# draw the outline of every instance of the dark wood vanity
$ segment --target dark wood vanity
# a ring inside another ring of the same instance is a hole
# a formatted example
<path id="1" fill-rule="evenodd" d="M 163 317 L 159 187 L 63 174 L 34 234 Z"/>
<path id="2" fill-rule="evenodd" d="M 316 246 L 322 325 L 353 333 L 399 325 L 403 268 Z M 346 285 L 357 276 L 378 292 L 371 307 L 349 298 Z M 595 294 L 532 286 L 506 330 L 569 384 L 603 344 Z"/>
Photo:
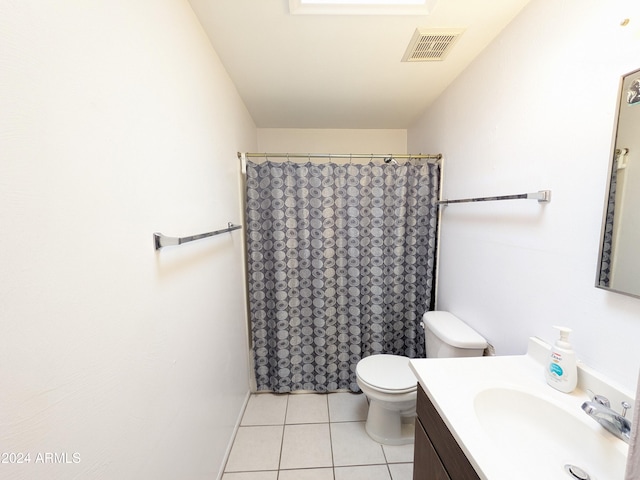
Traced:
<path id="1" fill-rule="evenodd" d="M 419 383 L 418 385 L 417 414 L 415 428 L 414 466 L 413 480 L 481 480 L 477 474 L 434 406 Z"/>

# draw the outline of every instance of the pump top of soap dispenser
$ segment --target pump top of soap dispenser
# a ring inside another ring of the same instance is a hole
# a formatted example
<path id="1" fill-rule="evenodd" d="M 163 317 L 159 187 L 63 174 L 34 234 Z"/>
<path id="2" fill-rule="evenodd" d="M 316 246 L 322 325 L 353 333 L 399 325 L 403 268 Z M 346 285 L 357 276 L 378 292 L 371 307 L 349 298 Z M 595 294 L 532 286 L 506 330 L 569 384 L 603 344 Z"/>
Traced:
<path id="1" fill-rule="evenodd" d="M 571 349 L 572 347 L 568 340 L 569 334 L 573 331 L 569 328 L 560 326 L 554 326 L 560 333 L 560 338 L 554 343 L 557 347 L 565 349 Z"/>

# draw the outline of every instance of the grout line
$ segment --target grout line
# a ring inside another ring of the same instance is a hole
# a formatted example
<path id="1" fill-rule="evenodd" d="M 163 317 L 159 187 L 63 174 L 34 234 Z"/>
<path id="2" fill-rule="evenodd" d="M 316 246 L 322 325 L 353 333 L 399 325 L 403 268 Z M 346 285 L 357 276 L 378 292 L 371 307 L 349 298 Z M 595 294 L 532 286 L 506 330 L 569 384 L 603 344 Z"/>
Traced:
<path id="1" fill-rule="evenodd" d="M 383 454 L 383 458 L 385 459 L 385 462 L 388 466 L 389 461 L 387 456 L 387 452 L 385 450 L 384 445 L 381 444 L 380 443 Z"/>
<path id="2" fill-rule="evenodd" d="M 329 433 L 330 446 L 331 454 L 332 472 L 332 476 L 333 480 L 336 478 L 335 467 L 334 453 L 333 444 L 332 430 L 331 425 L 332 425 L 331 418 L 331 414 L 329 406 L 328 394 L 326 400 L 327 404 L 327 413 Z"/>
<path id="3" fill-rule="evenodd" d="M 280 453 L 278 461 L 278 470 L 277 477 L 279 478 L 280 474 L 284 443 L 284 438 L 286 422 L 287 415 L 289 406 L 288 404 L 290 396 L 288 394 L 286 397 L 286 401 L 285 412 L 282 427 L 282 432 L 280 449 Z"/>
<path id="4" fill-rule="evenodd" d="M 387 461 L 386 465 L 389 476 L 390 479 L 393 480 L 393 476 L 388 462 Z M 385 458 L 386 460 L 386 457 Z"/>

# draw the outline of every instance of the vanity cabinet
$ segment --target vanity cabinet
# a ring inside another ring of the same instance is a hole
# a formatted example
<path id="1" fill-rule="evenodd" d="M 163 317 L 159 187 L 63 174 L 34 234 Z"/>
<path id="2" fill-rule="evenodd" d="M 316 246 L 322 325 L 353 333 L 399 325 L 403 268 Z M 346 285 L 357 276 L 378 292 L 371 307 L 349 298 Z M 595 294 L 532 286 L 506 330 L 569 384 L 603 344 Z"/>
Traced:
<path id="1" fill-rule="evenodd" d="M 418 383 L 417 413 L 415 429 L 414 464 L 413 480 L 480 480 L 477 474 L 439 414 L 422 388 Z"/>

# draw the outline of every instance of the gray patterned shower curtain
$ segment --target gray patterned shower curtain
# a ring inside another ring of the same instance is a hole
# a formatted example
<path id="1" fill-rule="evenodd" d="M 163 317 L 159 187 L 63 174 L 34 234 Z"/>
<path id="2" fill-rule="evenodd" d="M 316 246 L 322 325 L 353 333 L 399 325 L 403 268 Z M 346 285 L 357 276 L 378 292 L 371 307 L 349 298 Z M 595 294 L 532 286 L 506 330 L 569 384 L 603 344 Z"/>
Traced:
<path id="1" fill-rule="evenodd" d="M 424 334 L 419 325 L 422 315 L 431 306 L 435 267 L 439 166 L 425 163 L 396 165 L 272 162 L 255 163 L 248 161 L 246 177 L 246 199 L 249 308 L 257 389 L 282 393 L 299 390 L 323 392 L 347 389 L 359 392 L 354 368 L 360 359 L 373 354 L 387 353 L 424 358 Z"/>

